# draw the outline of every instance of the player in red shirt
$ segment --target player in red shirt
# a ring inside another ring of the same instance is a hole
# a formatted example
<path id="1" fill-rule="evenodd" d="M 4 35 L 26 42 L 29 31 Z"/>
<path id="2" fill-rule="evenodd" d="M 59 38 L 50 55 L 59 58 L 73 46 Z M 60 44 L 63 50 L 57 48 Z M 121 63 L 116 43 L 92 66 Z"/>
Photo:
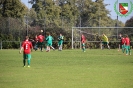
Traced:
<path id="1" fill-rule="evenodd" d="M 25 68 L 26 63 L 26 59 L 27 59 L 28 65 L 29 68 L 30 66 L 30 62 L 31 56 L 31 52 L 33 48 L 32 44 L 29 40 L 29 38 L 30 37 L 26 36 L 26 40 L 23 41 L 22 44 L 21 48 L 19 52 L 21 55 L 22 49 L 23 51 L 23 63 Z"/>
<path id="2" fill-rule="evenodd" d="M 126 51 L 126 55 L 131 55 L 130 46 L 130 40 L 128 36 L 129 35 L 126 35 L 125 40 L 125 45 Z"/>
<path id="3" fill-rule="evenodd" d="M 82 49 L 84 53 L 85 51 L 85 43 L 86 39 L 84 35 L 82 33 L 81 37 Z"/>
<path id="4" fill-rule="evenodd" d="M 122 52 L 124 53 L 125 49 L 125 42 L 126 42 L 124 37 L 121 35 L 120 39 L 121 38 L 120 42 L 121 40 L 120 44 L 122 48 Z"/>
<path id="5" fill-rule="evenodd" d="M 41 50 L 42 52 L 43 50 L 42 49 L 44 42 L 44 35 L 43 37 L 42 33 L 40 33 L 37 38 L 38 38 L 38 46 L 40 46 Z"/>
<path id="6" fill-rule="evenodd" d="M 38 36 L 36 35 L 34 40 L 35 44 L 34 46 L 35 52 L 37 50 L 38 46 L 37 47 L 38 43 Z"/>

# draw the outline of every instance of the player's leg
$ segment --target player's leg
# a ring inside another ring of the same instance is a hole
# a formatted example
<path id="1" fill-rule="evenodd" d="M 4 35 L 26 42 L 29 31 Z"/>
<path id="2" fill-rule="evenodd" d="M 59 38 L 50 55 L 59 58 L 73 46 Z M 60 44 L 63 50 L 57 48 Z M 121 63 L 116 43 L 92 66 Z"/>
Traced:
<path id="1" fill-rule="evenodd" d="M 130 46 L 127 46 L 127 54 L 125 55 L 130 55 Z"/>
<path id="2" fill-rule="evenodd" d="M 34 47 L 35 51 L 36 51 L 38 47 L 37 48 L 37 44 L 36 42 Z"/>
<path id="3" fill-rule="evenodd" d="M 60 44 L 60 49 L 62 52 L 62 44 Z"/>
<path id="4" fill-rule="evenodd" d="M 82 49 L 84 53 L 85 51 L 85 43 L 82 43 Z"/>
<path id="5" fill-rule="evenodd" d="M 101 49 L 104 49 L 105 42 L 102 42 L 101 45 Z"/>
<path id="6" fill-rule="evenodd" d="M 83 42 L 82 44 L 82 52 L 83 50 Z"/>
<path id="7" fill-rule="evenodd" d="M 40 49 L 40 42 L 38 42 L 37 45 L 38 47 L 36 48 Z"/>
<path id="8" fill-rule="evenodd" d="M 85 52 L 85 46 L 83 46 L 83 52 Z"/>
<path id="9" fill-rule="evenodd" d="M 61 51 L 61 44 L 62 43 L 58 42 L 58 50 Z"/>
<path id="10" fill-rule="evenodd" d="M 59 51 L 62 51 L 62 44 L 59 44 Z"/>
<path id="11" fill-rule="evenodd" d="M 52 42 L 50 45 L 50 47 L 54 50 L 56 49 L 52 46 Z"/>
<path id="12" fill-rule="evenodd" d="M 58 41 L 58 50 L 60 50 L 60 46 Z"/>
<path id="13" fill-rule="evenodd" d="M 47 47 L 46 52 L 50 52 L 50 43 L 47 43 Z"/>
<path id="14" fill-rule="evenodd" d="M 60 45 L 62 51 L 63 47 L 63 40 Z"/>
<path id="15" fill-rule="evenodd" d="M 61 47 L 62 46 L 58 45 L 59 49 L 58 47 L 58 50 L 61 51 Z"/>
<path id="16" fill-rule="evenodd" d="M 52 43 L 51 41 L 49 44 L 49 52 L 51 47 L 53 50 Z"/>
<path id="17" fill-rule="evenodd" d="M 109 43 L 107 43 L 107 46 L 109 50 L 110 48 Z"/>
<path id="18" fill-rule="evenodd" d="M 59 49 L 58 47 L 59 51 L 61 50 L 61 46 L 59 45 L 58 45 Z"/>
<path id="19" fill-rule="evenodd" d="M 49 44 L 48 46 L 47 44 L 46 52 L 49 52 L 50 50 Z"/>
<path id="20" fill-rule="evenodd" d="M 42 43 L 41 41 L 40 46 L 41 51 L 44 51 L 42 50 L 43 46 L 43 41 Z"/>
<path id="21" fill-rule="evenodd" d="M 50 47 L 54 50 L 56 49 L 52 46 Z"/>
<path id="22" fill-rule="evenodd" d="M 23 67 L 25 67 L 26 63 L 26 54 L 23 54 Z"/>
<path id="23" fill-rule="evenodd" d="M 28 66 L 29 68 L 30 66 L 31 54 L 27 54 L 27 55 L 28 60 L 27 58 Z"/>
<path id="24" fill-rule="evenodd" d="M 47 41 L 46 48 L 46 52 L 50 51 L 49 50 L 49 43 Z"/>
<path id="25" fill-rule="evenodd" d="M 122 51 L 124 54 L 125 50 L 125 45 L 123 43 L 122 47 Z"/>
<path id="26" fill-rule="evenodd" d="M 126 55 L 128 55 L 129 52 L 127 44 L 125 47 L 126 51 Z"/>

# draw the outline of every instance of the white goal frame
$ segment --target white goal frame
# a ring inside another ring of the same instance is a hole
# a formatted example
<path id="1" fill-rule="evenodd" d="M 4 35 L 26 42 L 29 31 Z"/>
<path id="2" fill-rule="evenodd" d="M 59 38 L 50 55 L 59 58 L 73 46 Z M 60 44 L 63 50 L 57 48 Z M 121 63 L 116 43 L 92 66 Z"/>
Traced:
<path id="1" fill-rule="evenodd" d="M 73 36 L 74 38 L 74 33 L 73 33 L 75 29 L 79 29 L 80 32 L 82 28 L 85 29 L 90 28 L 95 29 L 99 29 L 100 30 L 102 28 L 103 29 L 110 28 L 123 29 L 121 28 L 129 29 L 133 28 L 133 27 L 77 27 L 72 27 L 72 36 L 71 43 L 72 49 L 74 49 L 73 45 L 74 43 L 73 38 L 74 40 Z M 80 49 L 81 47 L 81 40 L 80 42 Z M 118 35 L 118 29 L 117 31 L 117 37 Z M 100 36 L 100 31 L 97 33 L 99 33 Z M 101 42 L 99 41 L 94 41 L 97 42 Z"/>

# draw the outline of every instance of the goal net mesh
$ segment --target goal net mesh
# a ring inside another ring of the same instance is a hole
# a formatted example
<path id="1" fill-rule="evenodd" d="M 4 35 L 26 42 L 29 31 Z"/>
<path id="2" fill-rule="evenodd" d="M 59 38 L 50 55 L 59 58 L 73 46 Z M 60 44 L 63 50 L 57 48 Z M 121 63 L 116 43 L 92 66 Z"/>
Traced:
<path id="1" fill-rule="evenodd" d="M 72 27 L 72 49 L 81 48 L 81 34 L 83 34 L 86 38 L 86 48 L 100 48 L 101 36 L 103 33 L 106 34 L 109 40 L 109 44 L 113 49 L 118 48 L 119 42 L 120 44 L 120 40 L 119 36 L 120 34 L 123 35 L 127 34 L 131 40 L 131 44 L 132 46 L 133 34 L 133 27 Z"/>

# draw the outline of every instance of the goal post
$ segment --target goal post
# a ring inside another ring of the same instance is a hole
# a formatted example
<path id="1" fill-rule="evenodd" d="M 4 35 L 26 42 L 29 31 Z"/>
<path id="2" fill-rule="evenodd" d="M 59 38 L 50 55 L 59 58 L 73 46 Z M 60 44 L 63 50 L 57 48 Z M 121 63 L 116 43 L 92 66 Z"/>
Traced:
<path id="1" fill-rule="evenodd" d="M 123 34 L 125 34 L 129 35 L 132 40 L 133 36 L 133 27 L 72 27 L 72 36 L 71 43 L 72 49 L 79 48 L 81 48 L 81 34 L 84 34 L 86 36 L 87 42 L 88 44 L 88 42 L 90 43 L 94 43 L 94 42 L 96 43 L 100 43 L 100 41 L 94 37 L 98 37 L 101 36 L 104 32 L 109 38 L 109 42 L 121 42 L 118 40 L 119 34 L 125 35 Z"/>

